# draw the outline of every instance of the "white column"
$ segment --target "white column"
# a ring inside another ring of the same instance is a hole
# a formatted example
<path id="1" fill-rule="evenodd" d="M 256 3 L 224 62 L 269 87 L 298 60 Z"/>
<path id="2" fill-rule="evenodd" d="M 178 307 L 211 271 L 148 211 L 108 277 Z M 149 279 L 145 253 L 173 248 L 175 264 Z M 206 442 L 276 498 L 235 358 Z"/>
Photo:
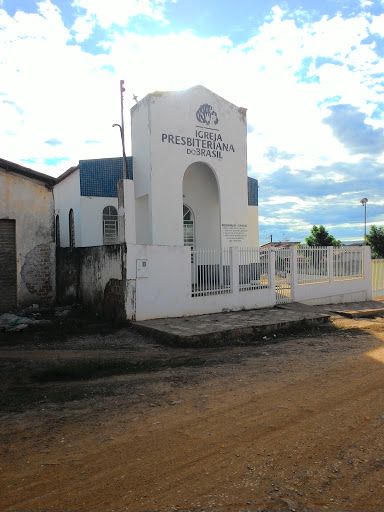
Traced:
<path id="1" fill-rule="evenodd" d="M 123 179 L 125 180 L 119 180 L 118 185 L 118 205 L 119 227 L 119 243 L 136 244 L 136 230 L 135 205 L 134 184 L 133 180 Z"/>

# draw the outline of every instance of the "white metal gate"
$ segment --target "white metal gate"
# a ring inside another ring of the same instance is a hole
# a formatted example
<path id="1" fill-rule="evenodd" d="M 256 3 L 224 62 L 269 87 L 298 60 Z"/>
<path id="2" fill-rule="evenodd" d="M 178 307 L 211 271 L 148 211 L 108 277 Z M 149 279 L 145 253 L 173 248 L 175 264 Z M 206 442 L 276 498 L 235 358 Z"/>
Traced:
<path id="1" fill-rule="evenodd" d="M 272 256 L 275 255 L 275 282 L 276 304 L 282 304 L 291 302 L 291 271 L 293 259 L 293 251 L 289 248 L 272 249 Z"/>

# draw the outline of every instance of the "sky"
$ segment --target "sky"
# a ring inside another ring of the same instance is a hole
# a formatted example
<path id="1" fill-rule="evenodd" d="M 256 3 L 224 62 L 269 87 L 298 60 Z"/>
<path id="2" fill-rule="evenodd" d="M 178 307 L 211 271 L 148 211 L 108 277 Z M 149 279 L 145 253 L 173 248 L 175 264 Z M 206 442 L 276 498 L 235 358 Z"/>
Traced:
<path id="1" fill-rule="evenodd" d="M 112 123 L 120 123 L 120 79 L 125 81 L 125 127 L 129 126 L 129 112 L 134 103 L 133 94 L 141 98 L 156 90 L 182 90 L 201 84 L 237 106 L 247 108 L 248 136 L 248 175 L 259 180 L 259 202 L 260 244 L 268 243 L 272 234 L 273 241 L 304 241 L 313 226 L 322 224 L 335 238 L 345 242 L 362 241 L 364 232 L 364 208 L 359 200 L 369 198 L 366 207 L 367 231 L 371 225 L 384 226 L 384 0 L 230 0 L 43 0 L 0 0 L 0 157 L 53 176 L 58 176 L 82 159 L 121 156 L 121 142 L 118 128 L 112 128 Z M 130 134 L 126 129 L 126 153 L 130 155 Z"/>

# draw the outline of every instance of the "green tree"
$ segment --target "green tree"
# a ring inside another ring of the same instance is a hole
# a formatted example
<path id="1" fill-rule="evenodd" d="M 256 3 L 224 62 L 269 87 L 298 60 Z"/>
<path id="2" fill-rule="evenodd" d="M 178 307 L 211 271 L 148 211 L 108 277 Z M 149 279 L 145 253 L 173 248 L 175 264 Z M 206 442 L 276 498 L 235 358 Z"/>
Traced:
<path id="1" fill-rule="evenodd" d="M 340 241 L 335 239 L 332 235 L 331 236 L 322 224 L 318 228 L 315 224 L 311 230 L 310 236 L 305 239 L 307 245 L 312 247 L 319 246 L 334 246 L 339 247 L 342 245 Z"/>
<path id="2" fill-rule="evenodd" d="M 384 227 L 378 227 L 371 224 L 369 233 L 366 237 L 367 243 L 371 246 L 373 258 L 384 258 Z"/>

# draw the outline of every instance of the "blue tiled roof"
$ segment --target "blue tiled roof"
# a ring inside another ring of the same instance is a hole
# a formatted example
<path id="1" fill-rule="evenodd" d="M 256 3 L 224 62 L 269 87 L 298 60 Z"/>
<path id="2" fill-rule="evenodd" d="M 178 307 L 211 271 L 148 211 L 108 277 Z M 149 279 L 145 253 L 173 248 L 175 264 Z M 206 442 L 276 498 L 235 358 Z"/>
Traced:
<path id="1" fill-rule="evenodd" d="M 248 205 L 254 206 L 258 206 L 258 180 L 254 179 L 255 178 L 248 177 Z"/>
<path id="2" fill-rule="evenodd" d="M 113 197 L 117 197 L 117 181 L 122 178 L 122 166 L 123 160 L 121 156 L 116 158 L 111 158 L 84 160 L 79 160 L 80 178 L 80 190 L 81 196 Z M 132 157 L 126 157 L 127 179 L 133 179 Z"/>

